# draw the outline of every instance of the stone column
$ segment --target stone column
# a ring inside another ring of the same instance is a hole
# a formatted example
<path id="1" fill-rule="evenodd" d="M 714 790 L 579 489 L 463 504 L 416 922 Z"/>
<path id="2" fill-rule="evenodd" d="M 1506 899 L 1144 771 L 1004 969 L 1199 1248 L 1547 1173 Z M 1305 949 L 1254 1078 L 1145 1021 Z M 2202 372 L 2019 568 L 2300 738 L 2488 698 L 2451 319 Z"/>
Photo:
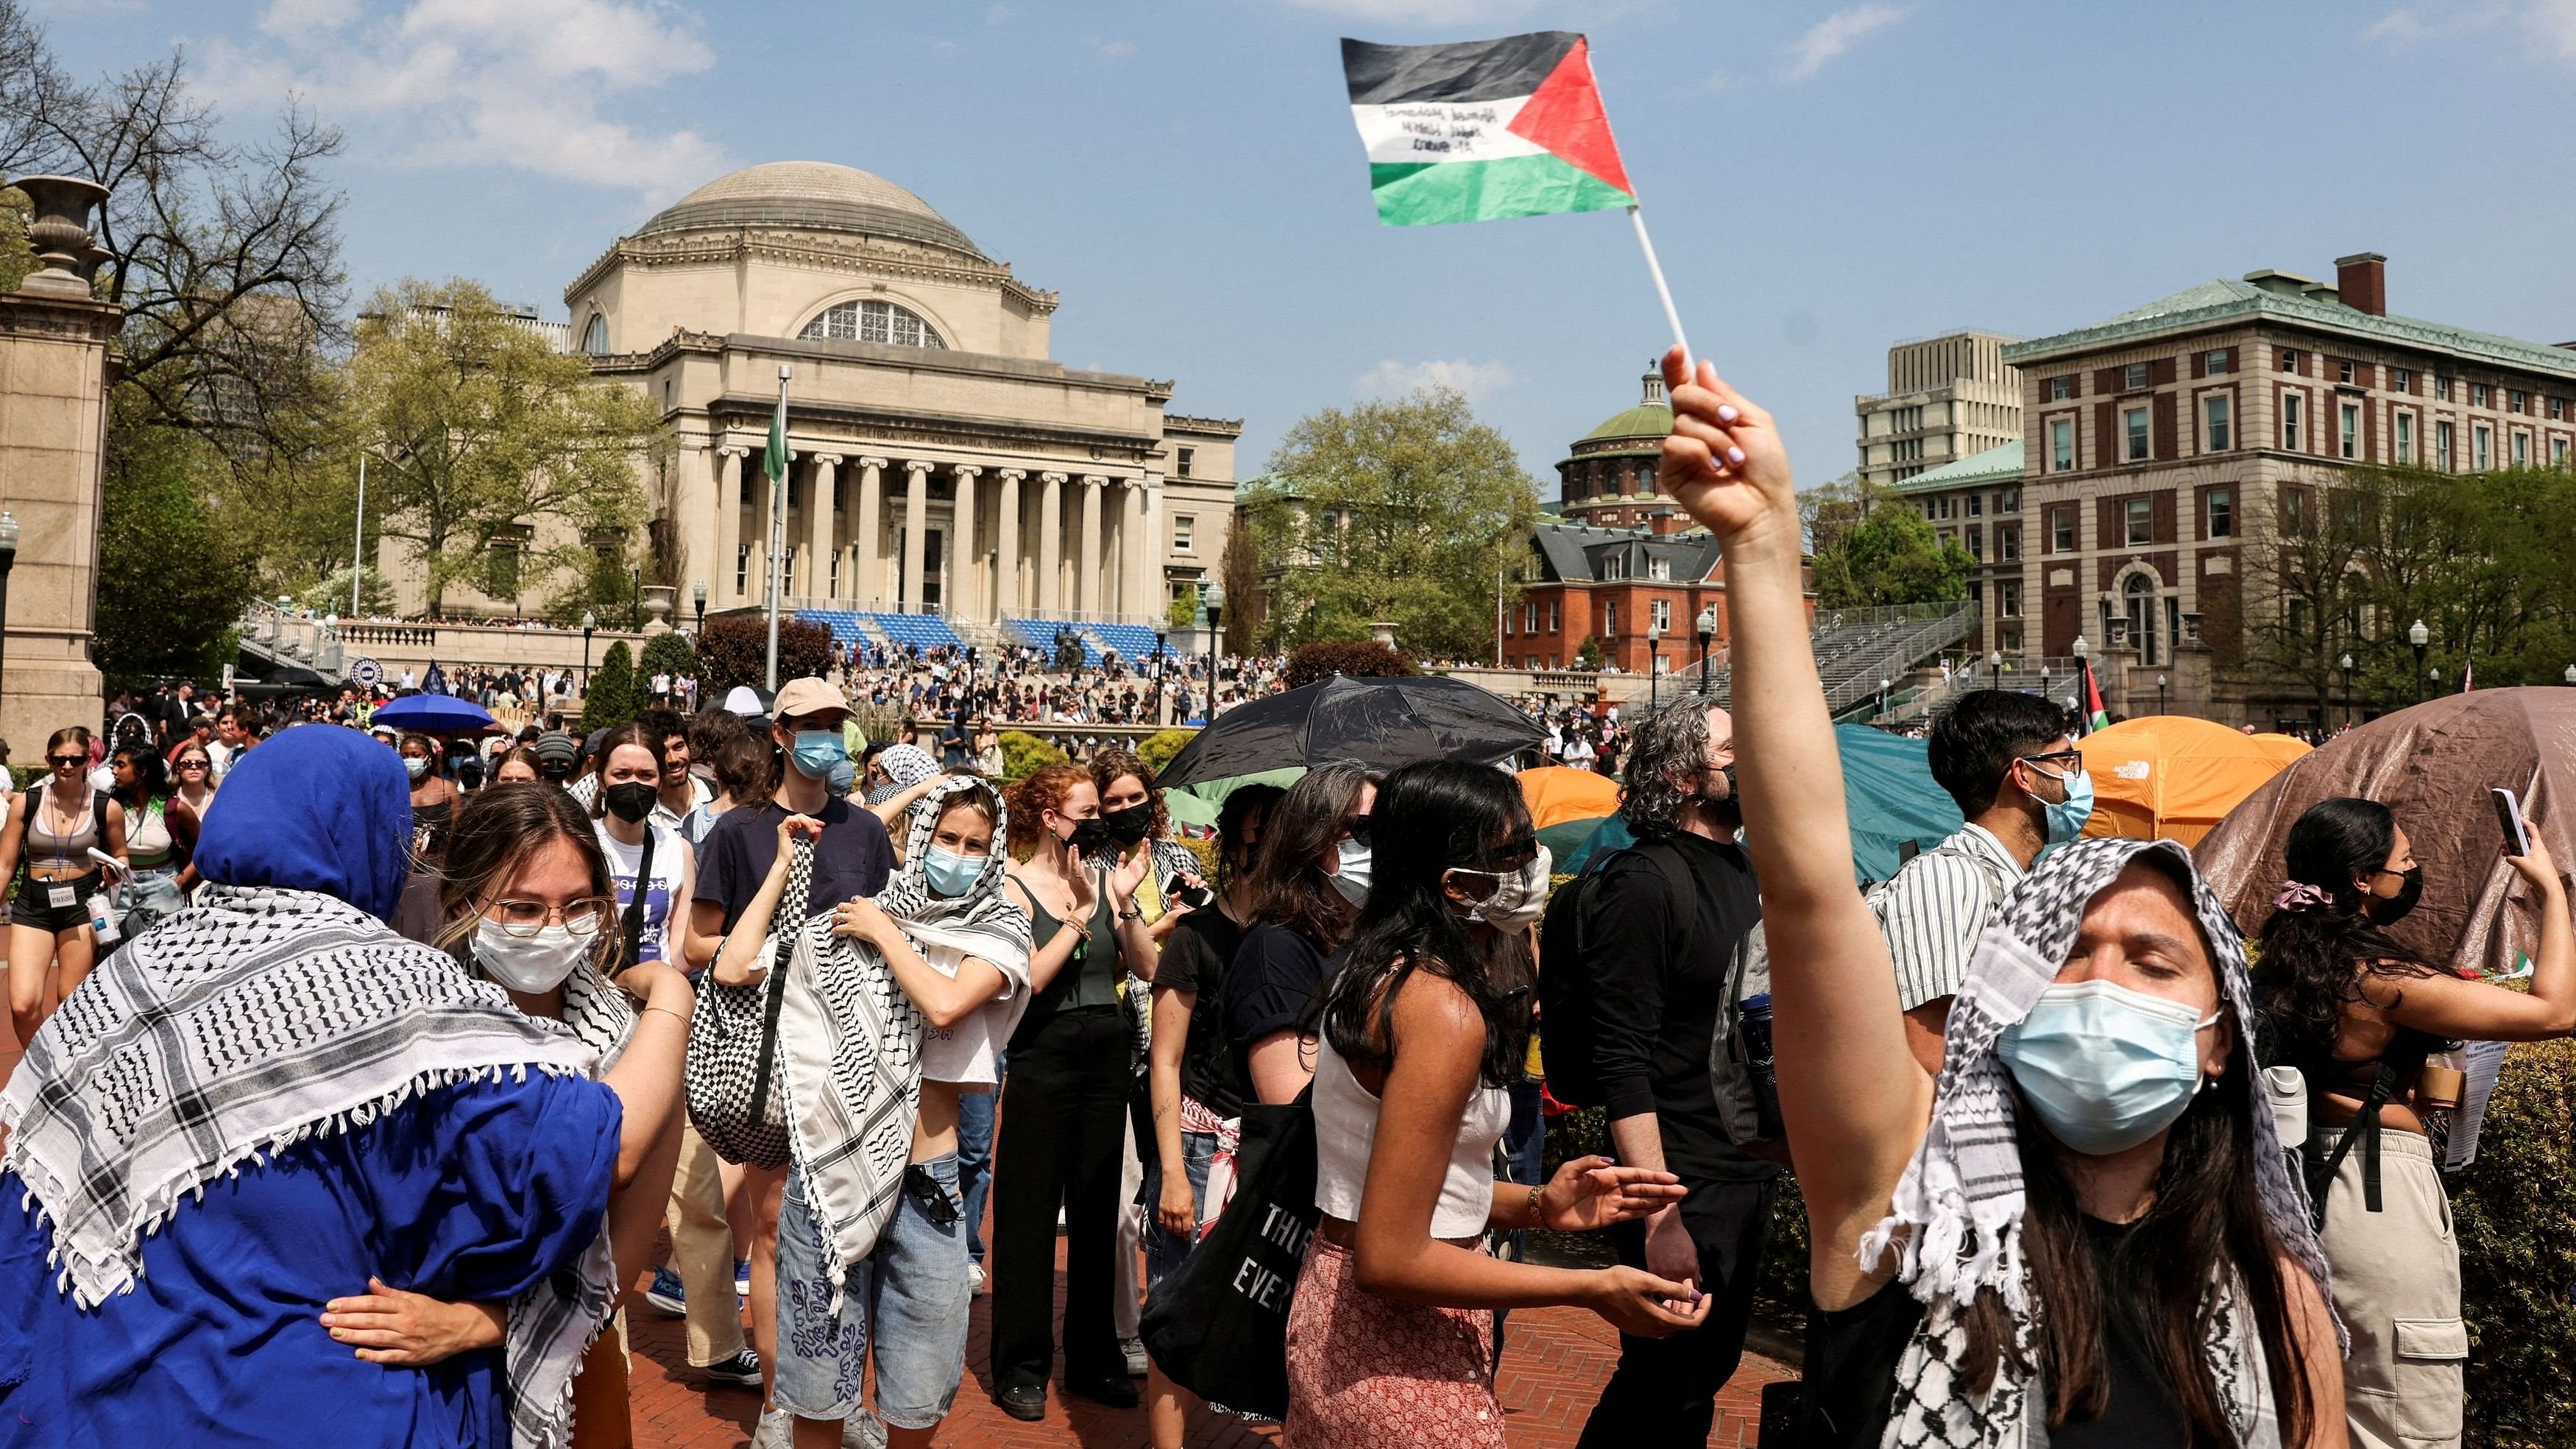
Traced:
<path id="1" fill-rule="evenodd" d="M 721 607 L 736 607 L 744 598 L 744 590 L 737 586 L 743 492 L 743 461 L 749 454 L 749 448 L 730 444 L 718 446 L 716 526 L 716 577 L 711 580 L 711 599 Z"/>
<path id="2" fill-rule="evenodd" d="M 1060 618 L 1064 605 L 1061 571 L 1063 542 L 1061 491 L 1068 478 L 1066 473 L 1049 471 L 1041 474 L 1040 512 L 1039 516 L 1040 546 L 1037 592 L 1039 607 L 1048 618 Z"/>
<path id="3" fill-rule="evenodd" d="M 955 480 L 951 538 L 948 550 L 950 587 L 942 602 L 951 617 L 974 620 L 986 617 L 976 534 L 976 494 L 983 469 L 979 466 L 959 464 L 952 468 Z"/>
<path id="4" fill-rule="evenodd" d="M 863 455 L 858 461 L 860 485 L 857 512 L 850 522 L 855 580 L 848 594 L 865 608 L 883 604 L 883 566 L 879 549 L 883 514 L 880 474 L 888 465 L 887 458 Z"/>
<path id="5" fill-rule="evenodd" d="M 79 178 L 31 177 L 12 183 L 28 195 L 36 216 L 27 236 L 45 265 L 26 277 L 16 293 L 0 294 L 0 479 L 0 501 L 23 528 L 8 589 L 5 639 L 0 639 L 0 732 L 17 742 L 21 761 L 36 760 L 51 729 L 72 724 L 101 725 L 101 675 L 93 662 L 110 348 L 121 327 L 123 308 L 95 300 L 82 268 L 91 248 L 86 220 L 107 191 Z"/>
<path id="6" fill-rule="evenodd" d="M 1080 550 L 1076 578 L 1078 609 L 1094 613 L 1105 612 L 1102 570 L 1104 558 L 1101 535 L 1102 517 L 1102 496 L 1109 480 L 1103 475 L 1083 475 Z"/>
<path id="7" fill-rule="evenodd" d="M 837 469 L 844 459 L 838 454 L 817 454 L 808 497 L 809 548 L 807 566 L 812 573 L 805 590 L 808 596 L 817 599 L 835 599 L 846 597 L 846 590 L 833 587 L 833 560 L 835 556 L 835 530 L 834 521 Z"/>
<path id="8" fill-rule="evenodd" d="M 901 555 L 902 577 L 901 597 L 908 612 L 924 612 L 923 577 L 926 540 L 927 479 L 935 464 L 925 460 L 908 460 L 902 465 L 907 472 L 905 526 Z"/>
<path id="9" fill-rule="evenodd" d="M 1025 470 L 1004 468 L 998 470 L 996 574 L 996 618 L 1016 616 L 1023 612 L 1019 573 L 1020 485 L 1025 476 Z"/>
<path id="10" fill-rule="evenodd" d="M 1123 612 L 1140 615 L 1159 615 L 1150 598 L 1149 575 L 1156 549 L 1148 533 L 1150 477 L 1130 480 L 1124 487 L 1125 517 L 1121 530 Z"/>

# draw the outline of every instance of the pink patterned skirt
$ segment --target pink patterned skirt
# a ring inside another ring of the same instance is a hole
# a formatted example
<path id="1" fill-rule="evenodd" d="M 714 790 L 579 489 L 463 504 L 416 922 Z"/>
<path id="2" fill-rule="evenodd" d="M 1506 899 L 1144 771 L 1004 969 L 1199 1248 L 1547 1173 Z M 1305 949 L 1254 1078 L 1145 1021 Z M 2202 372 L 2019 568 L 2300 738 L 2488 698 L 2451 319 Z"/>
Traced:
<path id="1" fill-rule="evenodd" d="M 1367 1292 L 1358 1285 L 1351 1251 L 1315 1237 L 1308 1247 L 1286 1330 L 1289 1403 L 1282 1443 L 1292 1449 L 1504 1449 L 1504 1415 L 1492 1385 L 1492 1316 L 1489 1311 L 1446 1309 L 1403 1303 Z"/>

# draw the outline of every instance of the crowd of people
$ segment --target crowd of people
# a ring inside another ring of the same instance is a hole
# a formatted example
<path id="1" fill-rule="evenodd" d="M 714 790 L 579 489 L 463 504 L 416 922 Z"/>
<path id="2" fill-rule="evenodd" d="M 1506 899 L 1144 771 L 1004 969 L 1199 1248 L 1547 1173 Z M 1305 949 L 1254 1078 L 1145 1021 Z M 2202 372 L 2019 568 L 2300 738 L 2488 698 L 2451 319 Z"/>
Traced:
<path id="1" fill-rule="evenodd" d="M 1630 845 L 1561 883 L 1509 770 L 1455 760 L 1312 763 L 1293 784 L 1235 788 L 1204 838 L 1182 839 L 1151 763 L 1117 747 L 1008 780 L 989 719 L 1028 699 L 1039 660 L 921 658 L 897 687 L 856 666 L 687 710 L 681 690 L 614 729 L 467 744 L 155 694 L 98 738 L 72 727 L 48 740 L 44 781 L 0 801 L 0 871 L 12 875 L 9 1005 L 26 1057 L 1 1096 L 0 1443 L 142 1443 L 148 1435 L 350 1444 L 626 1444 L 626 1312 L 683 1315 L 694 1370 L 763 1395 L 755 1445 L 930 1444 L 964 1383 L 971 1299 L 991 1295 L 987 1392 L 1014 1419 L 1043 1419 L 1051 1390 L 1142 1413 L 1157 1449 L 1178 1449 L 1204 1367 L 1142 1325 L 1209 1272 L 1211 1233 L 1246 1211 L 1248 1121 L 1304 1120 L 1315 1146 L 1304 1201 L 1257 1200 L 1297 1262 L 1283 1291 L 1189 1300 L 1276 1338 L 1285 1444 L 1334 1449 L 1504 1445 L 1495 1369 L 1508 1310 L 1572 1305 L 1617 1329 L 1621 1356 L 1582 1428 L 1582 1445 L 1700 1446 L 1743 1349 L 1779 1192 L 1804 1200 L 1810 1305 L 1797 1445 L 2456 1445 L 2466 1350 L 2457 1253 L 2428 1135 L 2458 1096 L 2441 1060 L 2458 1040 L 2532 1040 L 2576 1031 L 2576 932 L 2546 846 L 2513 857 L 2544 924 L 2526 991 L 2465 979 L 2387 936 L 2424 887 L 2405 820 L 2359 798 L 2317 804 L 2293 828 L 2259 963 L 2187 852 L 2169 841 L 2081 840 L 2093 789 L 2059 706 L 2015 691 L 1962 690 L 1930 724 L 1927 762 L 1966 824 L 1867 891 L 1856 887 L 1843 781 L 1800 599 L 1799 516 L 1788 461 L 1763 411 L 1674 354 L 1662 487 L 1717 534 L 1729 560 L 1734 713 L 1691 695 L 1626 722 L 1545 711 L 1551 761 L 1618 770 Z M 854 706 L 885 691 L 954 722 L 936 751 L 853 739 Z M 1559 1101 L 1601 1109 L 1604 1150 L 1542 1170 L 1543 1081 Z M 1512 1246 L 1530 1229 L 1607 1235 L 1604 1267 L 1545 1265 Z M 1114 711 L 1165 680 L 1105 675 Z"/>

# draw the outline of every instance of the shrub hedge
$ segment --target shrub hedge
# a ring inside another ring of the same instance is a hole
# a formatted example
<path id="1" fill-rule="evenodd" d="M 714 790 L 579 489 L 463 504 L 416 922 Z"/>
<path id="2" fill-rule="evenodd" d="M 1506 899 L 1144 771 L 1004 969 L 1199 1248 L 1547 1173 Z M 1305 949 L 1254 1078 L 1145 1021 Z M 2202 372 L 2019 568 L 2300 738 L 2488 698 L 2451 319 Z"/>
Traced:
<path id="1" fill-rule="evenodd" d="M 1004 780 L 1017 781 L 1048 765 L 1066 762 L 1068 757 L 1061 749 L 1033 735 L 1018 730 L 1004 730 L 998 738 L 1004 753 Z"/>
<path id="2" fill-rule="evenodd" d="M 2484 1118 L 2477 1159 L 2452 1182 L 2454 1237 L 2459 1246 L 2470 1351 L 2466 1366 L 2467 1408 L 2466 1443 L 2469 1449 L 2535 1449 L 2576 1444 L 2576 1380 L 2566 1367 L 2576 1359 L 2576 1043 L 2562 1040 L 2513 1046 Z"/>
<path id="3" fill-rule="evenodd" d="M 1147 737 L 1135 747 L 1137 755 L 1156 772 L 1161 772 L 1198 731 L 1192 729 L 1175 727 L 1163 729 Z"/>

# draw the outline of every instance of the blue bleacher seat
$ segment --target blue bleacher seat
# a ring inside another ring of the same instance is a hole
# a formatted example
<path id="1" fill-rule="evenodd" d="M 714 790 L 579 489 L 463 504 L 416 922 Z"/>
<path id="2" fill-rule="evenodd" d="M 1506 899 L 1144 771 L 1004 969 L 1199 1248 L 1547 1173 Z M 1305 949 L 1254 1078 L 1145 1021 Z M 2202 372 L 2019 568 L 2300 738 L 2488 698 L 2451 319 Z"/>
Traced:
<path id="1" fill-rule="evenodd" d="M 1130 624 L 1098 624 L 1089 626 L 1090 632 L 1131 662 L 1150 658 L 1156 652 L 1155 631 L 1145 626 Z M 1162 651 L 1168 655 L 1175 654 L 1166 638 Z"/>
<path id="2" fill-rule="evenodd" d="M 890 642 L 915 646 L 925 650 L 938 647 L 963 650 L 965 642 L 941 616 L 928 614 L 873 613 L 865 616 Z"/>

